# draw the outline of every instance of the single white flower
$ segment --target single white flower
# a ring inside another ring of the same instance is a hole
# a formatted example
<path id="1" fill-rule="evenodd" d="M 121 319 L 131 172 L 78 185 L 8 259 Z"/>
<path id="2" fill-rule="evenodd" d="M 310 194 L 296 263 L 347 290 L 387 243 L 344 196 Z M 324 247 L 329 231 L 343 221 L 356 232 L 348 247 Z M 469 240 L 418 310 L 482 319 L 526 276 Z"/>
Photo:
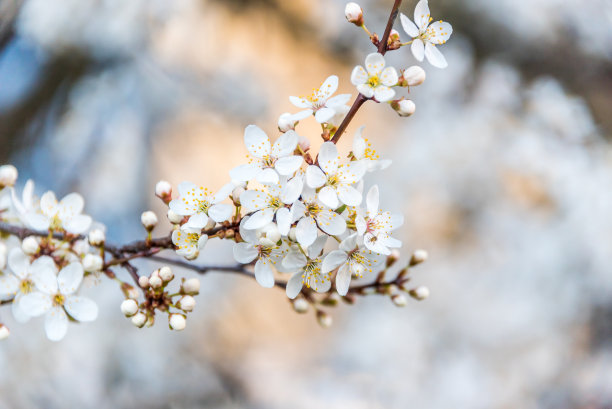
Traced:
<path id="1" fill-rule="evenodd" d="M 330 75 L 318 89 L 314 89 L 310 96 L 300 97 L 290 96 L 290 102 L 298 108 L 307 108 L 299 114 L 315 115 L 315 119 L 320 123 L 327 123 L 336 113 L 335 107 L 345 105 L 349 100 L 352 94 L 341 94 L 334 97 L 331 97 L 336 91 L 338 87 L 338 77 L 334 75 Z"/>
<path id="2" fill-rule="evenodd" d="M 336 287 L 339 294 L 343 296 L 347 294 L 350 284 L 352 276 L 362 277 L 364 272 L 372 272 L 374 268 L 380 265 L 383 261 L 383 257 L 366 248 L 361 247 L 358 243 L 359 238 L 357 234 L 353 234 L 342 241 L 339 246 L 339 250 L 334 250 L 327 254 L 322 264 L 322 272 L 326 273 L 330 272 L 339 267 L 336 278 Z"/>
<path id="3" fill-rule="evenodd" d="M 420 0 L 415 9 L 414 14 L 414 24 L 405 14 L 400 14 L 400 18 L 402 26 L 406 33 L 413 38 L 411 48 L 414 57 L 419 61 L 423 61 L 424 57 L 434 66 L 440 68 L 444 68 L 448 66 L 446 59 L 436 47 L 436 45 L 444 44 L 450 37 L 452 33 L 452 26 L 448 23 L 441 20 L 429 25 L 432 20 L 427 0 Z"/>
<path id="4" fill-rule="evenodd" d="M 366 199 L 366 210 L 365 215 L 362 209 L 358 209 L 355 223 L 358 235 L 363 236 L 364 243 L 367 248 L 374 252 L 385 255 L 391 254 L 390 248 L 397 248 L 401 247 L 401 241 L 391 237 L 391 231 L 400 227 L 403 223 L 403 216 L 399 214 L 393 214 L 379 210 L 379 193 L 378 186 L 374 185 L 368 192 Z"/>
<path id="5" fill-rule="evenodd" d="M 176 214 L 182 216 L 190 216 L 188 222 L 182 227 L 196 229 L 202 229 L 208 224 L 209 218 L 216 222 L 222 222 L 228 220 L 232 214 L 232 205 L 220 203 L 227 198 L 233 189 L 233 185 L 229 184 L 225 185 L 215 194 L 206 188 L 198 186 L 190 182 L 182 182 L 178 187 L 179 197 L 173 200 L 169 204 L 169 208 Z"/>
<path id="6" fill-rule="evenodd" d="M 261 183 L 267 184 L 279 182 L 279 175 L 286 176 L 291 176 L 301 167 L 303 160 L 302 155 L 293 155 L 298 143 L 298 136 L 296 132 L 291 130 L 281 135 L 272 146 L 265 132 L 255 125 L 250 125 L 245 128 L 244 140 L 246 147 L 250 154 L 249 163 L 238 166 L 230 171 L 230 175 L 233 180 L 245 182 L 254 179 Z"/>
<path id="7" fill-rule="evenodd" d="M 247 229 L 244 227 L 248 221 L 249 217 L 245 217 L 241 222 L 240 227 L 240 235 L 244 242 L 236 243 L 233 248 L 234 258 L 240 263 L 247 264 L 257 259 L 254 267 L 254 271 L 256 280 L 262 287 L 269 288 L 274 287 L 274 271 L 272 267 L 276 265 L 284 256 L 287 252 L 285 244 L 280 246 L 276 245 L 270 246 L 261 244 L 256 231 Z"/>
<path id="8" fill-rule="evenodd" d="M 331 236 L 336 236 L 345 232 L 346 228 L 346 222 L 343 217 L 334 211 L 328 208 L 317 199 L 314 190 L 305 188 L 302 194 L 302 199 L 293 204 L 291 210 L 291 223 L 297 222 L 295 233 L 296 239 L 301 246 L 308 247 L 317 239 L 318 229 Z"/>
<path id="9" fill-rule="evenodd" d="M 0 275 L 0 299 L 13 299 L 12 306 L 12 312 L 16 321 L 21 322 L 26 322 L 31 318 L 21 307 L 21 301 L 23 296 L 28 294 L 35 290 L 35 285 L 32 276 L 33 272 L 43 268 L 54 267 L 53 260 L 47 256 L 40 257 L 31 264 L 29 258 L 20 248 L 13 248 L 10 252 L 8 258 L 8 266 L 12 274 L 5 273 Z"/>
<path id="10" fill-rule="evenodd" d="M 45 330 L 48 338 L 53 341 L 59 341 L 66 335 L 68 323 L 68 315 L 73 319 L 80 322 L 90 322 L 96 320 L 98 313 L 98 306 L 88 298 L 75 295 L 82 282 L 84 274 L 82 265 L 76 261 L 64 267 L 57 274 L 55 264 L 51 265 L 47 264 L 42 268 L 38 268 L 32 272 L 32 278 L 38 291 L 24 295 L 21 301 L 21 307 L 25 313 L 33 317 L 45 314 Z"/>
<path id="11" fill-rule="evenodd" d="M 207 234 L 201 234 L 201 228 L 192 228 L 183 226 L 179 229 L 173 231 L 172 236 L 172 241 L 176 248 L 176 254 L 189 259 L 195 259 L 199 254 L 199 253 L 204 247 L 208 239 Z"/>
<path id="12" fill-rule="evenodd" d="M 21 201 L 17 196 L 15 189 L 11 189 L 11 196 L 12 204 L 19 218 L 23 223 L 27 223 L 27 215 L 36 213 L 38 209 L 38 201 L 34 194 L 34 183 L 32 180 L 28 180 L 25 184 L 22 192 L 22 196 Z"/>
<path id="13" fill-rule="evenodd" d="M 48 190 L 41 198 L 40 203 L 40 212 L 30 212 L 25 215 L 26 223 L 31 227 L 38 230 L 51 230 L 55 231 L 64 230 L 73 234 L 81 234 L 88 230 L 92 222 L 91 216 L 81 215 L 84 205 L 84 201 L 81 195 L 77 193 L 71 193 L 66 196 L 58 203 L 54 193 Z"/>
<path id="14" fill-rule="evenodd" d="M 357 206 L 361 203 L 362 199 L 361 193 L 353 187 L 351 185 L 360 181 L 364 175 L 366 170 L 366 165 L 360 161 L 352 161 L 343 165 L 340 164 L 340 157 L 336 145 L 331 142 L 324 142 L 320 149 L 318 159 L 318 165 L 310 165 L 306 171 L 306 181 L 308 186 L 312 188 L 321 188 L 318 192 L 318 197 L 321 202 L 332 209 L 336 209 L 339 205 L 339 200 L 343 203 L 350 206 Z"/>
<path id="15" fill-rule="evenodd" d="M 285 268 L 295 272 L 287 282 L 286 293 L 289 298 L 293 299 L 301 292 L 303 285 L 322 293 L 329 291 L 331 284 L 331 272 L 325 273 L 321 272 L 322 260 L 320 256 L 328 237 L 326 236 L 320 236 L 315 241 L 307 250 L 307 256 L 302 253 L 299 249 L 292 249 L 283 260 L 282 263 Z"/>
<path id="16" fill-rule="evenodd" d="M 367 171 L 371 172 L 372 171 L 385 169 L 391 165 L 392 161 L 389 159 L 381 159 L 375 150 L 371 146 L 371 144 L 367 138 L 363 138 L 362 133 L 365 126 L 361 126 L 356 132 L 353 141 L 352 151 L 354 158 L 366 164 Z"/>
<path id="17" fill-rule="evenodd" d="M 352 70 L 351 79 L 352 84 L 356 86 L 358 91 L 363 95 L 368 98 L 374 97 L 378 102 L 386 102 L 394 97 L 395 91 L 390 87 L 395 86 L 398 82 L 398 74 L 394 67 L 385 67 L 386 64 L 383 55 L 379 53 L 371 53 L 366 58 L 365 63 L 366 69 L 358 65 Z"/>
<path id="18" fill-rule="evenodd" d="M 18 172 L 15 166 L 9 164 L 0 166 L 0 190 L 6 187 L 10 187 L 14 186 L 14 185 L 17 180 L 18 176 Z"/>
<path id="19" fill-rule="evenodd" d="M 342 122 L 346 116 L 346 114 L 350 111 L 350 107 L 347 105 L 342 105 L 335 107 L 335 114 L 333 117 L 328 120 L 328 124 L 332 126 L 337 128 Z"/>

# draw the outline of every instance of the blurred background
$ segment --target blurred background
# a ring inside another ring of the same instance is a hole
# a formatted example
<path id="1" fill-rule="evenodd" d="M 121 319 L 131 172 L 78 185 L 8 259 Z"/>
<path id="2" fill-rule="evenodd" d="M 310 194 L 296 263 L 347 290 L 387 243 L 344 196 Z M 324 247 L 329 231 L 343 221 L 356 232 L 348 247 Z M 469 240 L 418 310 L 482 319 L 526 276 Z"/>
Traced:
<path id="1" fill-rule="evenodd" d="M 612 408 L 612 3 L 608 0 L 464 0 L 431 0 L 432 17 L 451 22 L 455 33 L 441 49 L 450 65 L 443 71 L 424 63 L 428 81 L 410 91 L 418 109 L 411 119 L 400 118 L 388 106 L 364 105 L 341 142 L 348 152 L 353 133 L 361 123 L 382 157 L 392 158 L 394 166 L 367 179 L 380 185 L 384 208 L 406 215 L 406 225 L 398 232 L 406 259 L 414 248 L 427 248 L 431 259 L 413 272 L 415 283 L 430 286 L 432 297 L 400 309 L 384 297 L 367 297 L 354 306 L 336 308 L 332 329 L 320 329 L 312 315 L 295 314 L 282 291 L 261 289 L 254 281 L 221 274 L 202 277 L 203 291 L 183 333 L 170 332 L 162 320 L 152 329 L 136 330 L 118 311 L 122 297 L 115 284 L 103 280 L 92 294 L 102 309 L 97 323 L 71 326 L 65 340 L 57 345 L 46 340 L 41 319 L 17 326 L 5 310 L 0 317 L 12 330 L 12 337 L 0 345 L 0 408 L 399 408 Z M 363 32 L 344 21 L 344 0 L 0 0 L 0 163 L 14 163 L 20 169 L 20 182 L 33 177 L 39 194 L 50 188 L 62 195 L 77 190 L 86 197 L 86 212 L 108 225 L 108 237 L 116 242 L 143 238 L 138 214 L 149 207 L 162 212 L 152 190 L 161 177 L 175 184 L 187 179 L 215 189 L 227 182 L 229 170 L 244 160 L 243 128 L 252 122 L 275 136 L 277 117 L 284 112 L 297 112 L 287 96 L 305 94 L 331 74 L 340 76 L 340 92 L 356 93 L 349 80 L 352 67 L 374 49 Z M 382 34 L 392 0 L 361 0 L 368 28 Z M 198 262 L 231 262 L 231 245 L 210 241 Z M 389 62 L 400 69 L 416 63 L 407 48 L 389 54 Z M 305 121 L 298 131 L 317 140 L 318 134 L 314 121 Z M 400 9 L 411 17 L 417 0 L 407 0 Z"/>

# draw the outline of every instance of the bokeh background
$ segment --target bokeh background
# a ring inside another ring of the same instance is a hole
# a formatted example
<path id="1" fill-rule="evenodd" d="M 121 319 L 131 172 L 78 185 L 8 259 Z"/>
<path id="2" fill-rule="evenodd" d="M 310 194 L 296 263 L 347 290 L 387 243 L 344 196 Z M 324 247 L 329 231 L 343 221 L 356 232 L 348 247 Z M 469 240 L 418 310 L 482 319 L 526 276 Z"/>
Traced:
<path id="1" fill-rule="evenodd" d="M 119 312 L 121 297 L 114 284 L 103 282 L 91 293 L 103 310 L 95 324 L 72 326 L 62 344 L 47 342 L 40 319 L 18 326 L 4 310 L 0 318 L 13 329 L 11 338 L 0 345 L 0 408 L 399 408 L 612 408 L 612 3 L 608 0 L 464 0 L 431 0 L 432 16 L 453 23 L 453 38 L 441 48 L 450 63 L 445 71 L 425 64 L 427 83 L 410 91 L 418 112 L 409 119 L 399 118 L 389 107 L 365 104 L 341 144 L 348 149 L 353 131 L 365 123 L 365 134 L 395 165 L 367 180 L 379 184 L 386 208 L 406 215 L 406 223 L 399 233 L 406 256 L 417 247 L 429 250 L 431 260 L 414 271 L 414 283 L 430 286 L 431 298 L 398 309 L 387 298 L 371 296 L 333 311 L 334 327 L 324 331 L 311 315 L 294 314 L 282 291 L 264 289 L 247 279 L 220 274 L 204 277 L 198 305 L 183 333 L 170 332 L 162 321 L 152 329 L 136 330 Z M 356 92 L 349 82 L 351 68 L 373 49 L 366 36 L 343 19 L 344 0 L 0 0 L 0 162 L 18 165 L 21 183 L 33 177 L 38 191 L 83 192 L 87 212 L 106 224 L 113 242 L 143 237 L 138 214 L 149 208 L 161 210 L 151 191 L 161 177 L 175 184 L 187 179 L 216 189 L 227 181 L 228 171 L 244 159 L 243 128 L 253 122 L 273 135 L 279 113 L 296 110 L 287 96 L 305 94 L 332 73 L 341 77 L 340 92 Z M 362 0 L 369 29 L 382 33 L 392 0 Z M 210 241 L 199 262 L 230 262 L 231 246 Z M 392 64 L 399 68 L 416 64 L 408 49 L 388 54 Z M 318 138 L 313 121 L 300 126 L 300 133 Z M 417 0 L 407 0 L 400 10 L 411 16 Z"/>

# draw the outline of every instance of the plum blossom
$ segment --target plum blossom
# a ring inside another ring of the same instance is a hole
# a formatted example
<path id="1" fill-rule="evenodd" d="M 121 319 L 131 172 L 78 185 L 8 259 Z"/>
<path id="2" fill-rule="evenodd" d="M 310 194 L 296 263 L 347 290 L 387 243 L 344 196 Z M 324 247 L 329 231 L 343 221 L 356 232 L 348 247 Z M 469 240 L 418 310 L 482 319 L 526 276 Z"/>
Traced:
<path id="1" fill-rule="evenodd" d="M 374 268 L 380 265 L 385 258 L 359 245 L 359 238 L 357 234 L 353 234 L 341 242 L 338 250 L 331 251 L 324 259 L 322 265 L 322 273 L 328 273 L 339 267 L 336 278 L 336 287 L 339 294 L 343 296 L 347 294 L 350 284 L 352 276 L 362 277 L 364 272 L 372 272 Z"/>
<path id="2" fill-rule="evenodd" d="M 41 196 L 39 212 L 30 212 L 25 215 L 26 224 L 35 229 L 40 230 L 49 230 L 58 231 L 63 230 L 73 234 L 81 234 L 88 230 L 92 222 L 91 216 L 81 215 L 84 205 L 84 201 L 81 195 L 77 193 L 71 193 L 66 196 L 58 203 L 55 195 L 51 190 Z"/>
<path id="3" fill-rule="evenodd" d="M 273 287 L 275 282 L 273 267 L 284 257 L 287 252 L 285 244 L 280 246 L 275 244 L 270 246 L 267 240 L 263 241 L 264 245 L 260 242 L 260 238 L 255 230 L 246 229 L 245 225 L 248 221 L 249 217 L 245 217 L 241 222 L 240 227 L 240 234 L 244 242 L 236 243 L 233 248 L 234 257 L 239 263 L 246 264 L 250 263 L 257 259 L 254 267 L 254 271 L 256 280 L 262 287 L 269 288 Z"/>
<path id="4" fill-rule="evenodd" d="M 362 202 L 362 197 L 360 192 L 351 186 L 361 180 L 365 173 L 366 169 L 366 165 L 360 161 L 352 161 L 346 164 L 340 164 L 340 157 L 336 145 L 331 142 L 324 142 L 320 148 L 318 161 L 319 165 L 310 165 L 306 171 L 306 181 L 308 186 L 312 188 L 321 188 L 318 192 L 318 197 L 321 202 L 332 209 L 336 209 L 339 205 L 339 200 L 343 203 L 350 206 L 357 206 Z"/>
<path id="5" fill-rule="evenodd" d="M 169 205 L 170 209 L 177 214 L 183 216 L 190 216 L 188 222 L 183 226 L 187 228 L 200 229 L 204 228 L 211 218 L 215 222 L 222 222 L 228 220 L 232 214 L 232 207 L 227 204 L 219 203 L 227 198 L 234 188 L 232 184 L 227 184 L 218 192 L 214 194 L 206 188 L 198 186 L 190 182 L 182 182 L 178 187 L 179 197 L 171 201 Z"/>
<path id="6" fill-rule="evenodd" d="M 352 84 L 356 86 L 358 91 L 367 98 L 374 98 L 380 102 L 385 102 L 390 100 L 394 97 L 395 91 L 390 87 L 395 86 L 398 82 L 398 74 L 394 67 L 385 67 L 386 63 L 382 54 L 378 53 L 371 53 L 366 58 L 365 63 L 366 69 L 358 65 L 352 70 L 351 79 Z"/>
<path id="7" fill-rule="evenodd" d="M 447 42 L 452 33 L 452 26 L 448 23 L 441 20 L 430 24 L 432 20 L 427 0 L 420 0 L 415 9 L 413 23 L 405 14 L 400 14 L 400 18 L 403 29 L 407 34 L 413 38 L 411 48 L 414 57 L 419 61 L 423 61 L 424 57 L 434 66 L 438 68 L 446 68 L 448 64 L 445 58 L 442 54 L 436 47 L 436 45 L 441 45 Z"/>
<path id="8" fill-rule="evenodd" d="M 283 267 L 291 271 L 296 271 L 287 282 L 286 293 L 289 298 L 294 299 L 301 291 L 304 285 L 317 291 L 323 293 L 329 291 L 331 284 L 331 272 L 326 273 L 322 273 L 321 269 L 322 259 L 320 256 L 328 237 L 323 235 L 314 240 L 316 241 L 306 250 L 307 255 L 303 254 L 298 248 L 292 248 L 282 262 Z"/>
<path id="9" fill-rule="evenodd" d="M 245 225 L 245 229 L 256 229 L 261 228 L 273 221 L 274 217 L 276 216 L 280 231 L 284 236 L 288 233 L 290 225 L 290 211 L 288 205 L 296 201 L 302 192 L 303 188 L 303 175 L 298 175 L 289 181 L 281 180 L 279 184 L 273 185 L 268 185 L 265 189 L 251 190 L 247 190 L 241 193 L 240 198 L 240 202 L 243 208 L 249 212 L 253 213 Z"/>
<path id="10" fill-rule="evenodd" d="M 250 125 L 245 128 L 244 139 L 246 147 L 250 154 L 249 163 L 238 166 L 230 171 L 230 175 L 233 180 L 244 182 L 254 179 L 261 183 L 279 183 L 279 175 L 286 176 L 291 175 L 301 167 L 303 160 L 302 155 L 293 155 L 298 143 L 299 137 L 295 131 L 290 130 L 280 136 L 272 146 L 265 132 L 255 125 Z"/>
<path id="11" fill-rule="evenodd" d="M 68 316 L 79 322 L 90 322 L 96 320 L 98 313 L 98 306 L 88 298 L 75 295 L 82 282 L 84 274 L 82 265 L 77 262 L 70 263 L 56 274 L 57 268 L 51 259 L 51 263 L 47 262 L 41 267 L 32 272 L 31 276 L 37 290 L 23 296 L 20 305 L 21 309 L 27 314 L 33 317 L 45 314 L 45 330 L 48 338 L 53 341 L 58 341 L 64 338 L 67 331 L 68 321 Z"/>
<path id="12" fill-rule="evenodd" d="M 304 97 L 300 97 L 290 96 L 290 100 L 292 104 L 299 108 L 307 108 L 299 114 L 309 115 L 314 114 L 318 123 L 327 123 L 336 113 L 336 108 L 343 106 L 349 101 L 351 94 L 341 94 L 331 98 L 331 95 L 338 89 L 338 77 L 335 75 L 330 75 L 318 89 L 314 89 L 311 95 Z"/>
<path id="13" fill-rule="evenodd" d="M 371 251 L 385 255 L 389 255 L 391 252 L 389 248 L 397 248 L 401 247 L 401 241 L 391 237 L 391 231 L 400 227 L 403 223 L 403 216 L 399 214 L 393 214 L 379 210 L 379 191 L 377 185 L 370 188 L 366 197 L 366 210 L 365 215 L 362 209 L 358 209 L 355 224 L 358 235 L 363 236 L 364 244 Z"/>
<path id="14" fill-rule="evenodd" d="M 376 151 L 372 148 L 370 143 L 367 138 L 362 137 L 363 130 L 366 126 L 361 126 L 357 131 L 353 139 L 352 154 L 359 161 L 361 161 L 366 164 L 367 171 L 371 172 L 373 171 L 385 169 L 391 165 L 392 161 L 389 159 L 380 159 Z"/>
<path id="15" fill-rule="evenodd" d="M 172 236 L 172 241 L 176 248 L 176 254 L 189 259 L 194 259 L 199 255 L 199 251 L 203 249 L 208 239 L 207 234 L 201 234 L 201 229 L 197 228 L 183 226 L 179 229 L 173 231 Z"/>
<path id="16" fill-rule="evenodd" d="M 316 195 L 313 189 L 305 188 L 302 194 L 302 200 L 294 203 L 291 209 L 291 222 L 297 222 L 295 233 L 297 241 L 304 247 L 310 246 L 317 238 L 317 227 L 325 233 L 331 236 L 341 235 L 346 229 L 346 222 L 342 216 L 327 207 L 317 200 Z"/>

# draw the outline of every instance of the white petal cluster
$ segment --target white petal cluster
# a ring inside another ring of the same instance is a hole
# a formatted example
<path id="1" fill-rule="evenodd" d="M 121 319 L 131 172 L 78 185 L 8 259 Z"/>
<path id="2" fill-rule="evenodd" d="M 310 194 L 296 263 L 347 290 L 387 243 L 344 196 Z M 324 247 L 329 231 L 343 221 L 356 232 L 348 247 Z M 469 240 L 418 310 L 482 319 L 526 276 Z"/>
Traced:
<path id="1" fill-rule="evenodd" d="M 385 102 L 391 100 L 395 95 L 395 90 L 390 87 L 397 85 L 399 77 L 394 67 L 387 67 L 383 54 L 377 53 L 371 53 L 366 57 L 365 64 L 365 68 L 361 66 L 356 66 L 353 70 L 351 76 L 351 82 L 364 97 L 369 98 L 374 98 L 379 102 Z"/>
<path id="2" fill-rule="evenodd" d="M 406 15 L 400 13 L 400 21 L 405 32 L 412 38 L 411 50 L 415 58 L 421 62 L 426 57 L 429 62 L 434 66 L 440 68 L 446 68 L 448 64 L 445 58 L 435 46 L 444 44 L 450 37 L 452 33 L 452 26 L 448 23 L 441 20 L 430 24 L 432 20 L 427 0 L 420 0 L 415 9 L 414 14 L 414 22 L 410 20 Z"/>
<path id="3" fill-rule="evenodd" d="M 316 121 L 322 124 L 327 123 L 335 116 L 338 110 L 342 110 L 351 97 L 351 94 L 342 94 L 332 97 L 338 87 L 338 78 L 335 74 L 327 78 L 319 88 L 313 90 L 312 95 L 299 97 L 293 96 L 290 97 L 290 102 L 298 108 L 304 108 L 304 110 L 297 114 L 299 119 L 303 119 L 314 114 Z"/>

